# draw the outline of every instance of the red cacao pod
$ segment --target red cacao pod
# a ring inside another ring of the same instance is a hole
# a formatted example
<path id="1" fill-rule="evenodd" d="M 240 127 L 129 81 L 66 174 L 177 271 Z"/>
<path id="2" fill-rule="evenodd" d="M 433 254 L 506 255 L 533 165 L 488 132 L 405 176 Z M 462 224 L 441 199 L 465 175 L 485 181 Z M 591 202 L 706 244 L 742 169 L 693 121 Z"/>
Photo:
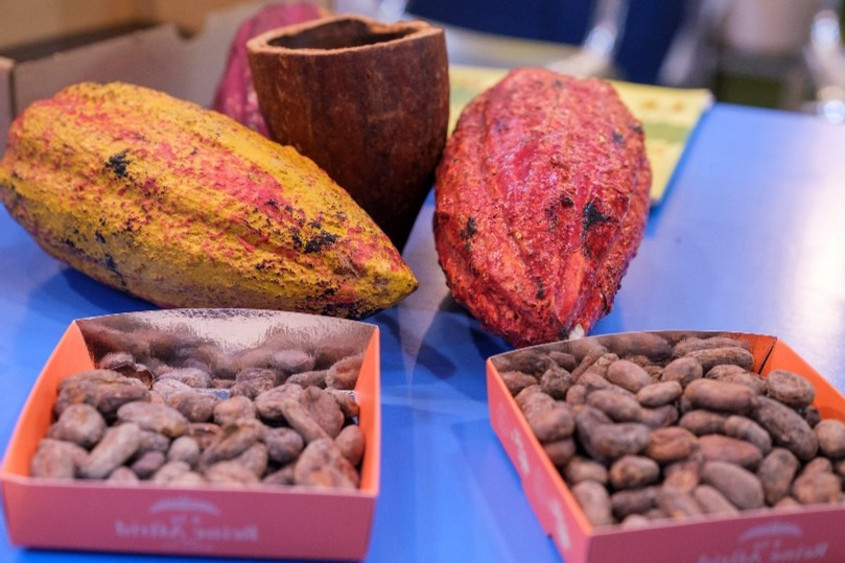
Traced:
<path id="1" fill-rule="evenodd" d="M 486 329 L 519 347 L 567 338 L 574 331 L 588 332 L 610 309 L 623 276 L 642 239 L 648 213 L 651 172 L 645 151 L 642 125 L 630 112 L 608 82 L 597 79 L 579 79 L 538 68 L 515 69 L 498 83 L 472 100 L 462 113 L 436 172 L 434 234 L 439 261 L 454 299 L 468 309 Z"/>

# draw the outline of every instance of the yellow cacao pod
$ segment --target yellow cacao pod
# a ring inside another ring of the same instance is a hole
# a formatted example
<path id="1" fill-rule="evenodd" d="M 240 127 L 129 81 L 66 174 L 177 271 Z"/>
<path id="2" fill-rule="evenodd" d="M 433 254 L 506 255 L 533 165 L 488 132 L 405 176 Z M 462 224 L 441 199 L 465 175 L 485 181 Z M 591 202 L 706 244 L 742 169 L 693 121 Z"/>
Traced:
<path id="1" fill-rule="evenodd" d="M 416 288 L 417 280 L 392 243 L 351 197 L 314 163 L 291 147 L 279 145 L 221 114 L 153 90 L 123 83 L 80 83 L 29 107 L 14 121 L 0 168 L 0 197 L 10 213 L 47 252 L 100 282 L 164 307 L 241 307 L 279 309 L 360 318 L 397 303 Z"/>

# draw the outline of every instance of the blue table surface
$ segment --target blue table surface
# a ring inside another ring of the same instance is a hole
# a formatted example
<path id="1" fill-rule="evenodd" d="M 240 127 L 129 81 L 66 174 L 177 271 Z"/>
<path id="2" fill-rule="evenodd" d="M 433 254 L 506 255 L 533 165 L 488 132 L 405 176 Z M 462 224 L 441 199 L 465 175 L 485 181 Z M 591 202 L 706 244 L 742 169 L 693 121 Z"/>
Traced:
<path id="1" fill-rule="evenodd" d="M 663 201 L 652 210 L 645 238 L 622 283 L 613 311 L 599 323 L 592 333 L 669 329 L 730 330 L 773 334 L 783 339 L 840 389 L 845 390 L 845 127 L 828 125 L 810 116 L 717 104 L 702 118 Z M 488 356 L 511 349 L 503 341 L 484 332 L 475 320 L 452 302 L 436 259 L 431 233 L 432 197 L 428 197 L 404 254 L 420 281 L 420 289 L 402 303 L 369 319 L 381 328 L 383 418 L 381 487 L 368 557 L 368 561 L 557 561 L 561 559 L 529 506 L 516 473 L 490 426 L 486 399 L 484 362 Z M 2 210 L 0 214 L 0 382 L 0 444 L 4 452 L 17 417 L 41 367 L 68 324 L 75 318 L 152 308 L 149 304 L 112 291 L 52 259 Z M 187 560 L 182 558 L 28 550 L 9 544 L 3 519 L 0 535 L 0 562 Z"/>

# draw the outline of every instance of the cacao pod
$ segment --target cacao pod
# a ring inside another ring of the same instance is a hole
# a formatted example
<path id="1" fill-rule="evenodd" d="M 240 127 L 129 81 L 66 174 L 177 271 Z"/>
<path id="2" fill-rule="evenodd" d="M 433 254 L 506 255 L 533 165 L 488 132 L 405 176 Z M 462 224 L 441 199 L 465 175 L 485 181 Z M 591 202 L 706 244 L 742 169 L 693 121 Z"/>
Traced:
<path id="1" fill-rule="evenodd" d="M 472 100 L 463 111 L 436 172 L 434 230 L 438 258 L 455 301 L 466 306 L 485 328 L 519 347 L 567 338 L 573 331 L 589 332 L 596 322 L 609 311 L 624 274 L 643 237 L 648 211 L 651 174 L 644 147 L 642 124 L 630 113 L 609 83 L 596 79 L 579 79 L 538 68 L 514 69 L 501 81 Z"/>
<path id="2" fill-rule="evenodd" d="M 267 308 L 361 318 L 394 304 L 414 290 L 418 282 L 391 242 L 350 196 L 310 160 L 292 148 L 279 145 L 223 115 L 157 91 L 123 83 L 72 85 L 50 99 L 33 103 L 14 121 L 0 169 L 0 197 L 10 213 L 47 252 L 100 282 L 162 306 Z"/>

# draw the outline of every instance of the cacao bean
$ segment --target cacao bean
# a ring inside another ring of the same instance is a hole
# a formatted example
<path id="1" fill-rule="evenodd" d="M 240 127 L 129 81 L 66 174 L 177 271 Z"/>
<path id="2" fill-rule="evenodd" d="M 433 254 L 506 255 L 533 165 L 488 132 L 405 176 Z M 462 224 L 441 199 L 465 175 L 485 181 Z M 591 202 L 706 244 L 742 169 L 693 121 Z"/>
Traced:
<path id="1" fill-rule="evenodd" d="M 217 437 L 201 452 L 199 463 L 200 467 L 208 467 L 220 461 L 234 459 L 245 451 L 258 441 L 263 438 L 265 429 L 259 421 L 243 420 L 223 427 Z"/>
<path id="2" fill-rule="evenodd" d="M 736 464 L 719 461 L 708 461 L 703 464 L 701 471 L 701 479 L 703 483 L 713 486 L 734 505 L 742 510 L 761 508 L 765 505 L 765 496 L 761 482 L 754 474 Z"/>
<path id="3" fill-rule="evenodd" d="M 167 461 L 164 452 L 152 450 L 143 454 L 139 457 L 131 464 L 130 468 L 135 475 L 140 479 L 146 479 L 150 477 Z"/>
<path id="4" fill-rule="evenodd" d="M 309 386 L 300 394 L 299 401 L 305 408 L 312 418 L 325 432 L 329 437 L 334 438 L 339 434 L 344 424 L 345 418 L 338 404 L 331 395 L 327 393 L 321 388 L 314 386 Z"/>
<path id="5" fill-rule="evenodd" d="M 683 394 L 689 400 L 693 407 L 710 409 L 714 410 L 739 414 L 745 414 L 752 409 L 754 399 L 758 396 L 752 390 L 743 385 L 707 379 L 697 379 L 687 385 Z"/>
<path id="6" fill-rule="evenodd" d="M 586 399 L 588 392 L 587 388 L 580 384 L 574 384 L 567 390 L 565 401 L 571 405 L 581 405 L 586 404 Z"/>
<path id="7" fill-rule="evenodd" d="M 651 408 L 655 408 L 663 406 L 673 402 L 680 398 L 683 392 L 683 388 L 678 381 L 664 381 L 647 385 L 643 387 L 637 392 L 636 397 L 640 404 L 645 407 Z"/>
<path id="8" fill-rule="evenodd" d="M 806 463 L 798 475 L 804 475 L 812 473 L 826 472 L 831 473 L 834 471 L 832 461 L 824 457 L 816 457 Z"/>
<path id="9" fill-rule="evenodd" d="M 741 341 L 730 337 L 722 336 L 714 336 L 703 338 L 692 336 L 683 337 L 674 347 L 673 352 L 674 357 L 686 356 L 691 352 L 716 348 L 733 348 L 735 347 L 748 348 L 747 344 Z"/>
<path id="10" fill-rule="evenodd" d="M 92 448 L 103 436 L 107 426 L 105 419 L 94 407 L 86 403 L 68 405 L 63 411 L 56 422 L 50 427 L 47 433 L 47 437 L 74 443 L 86 449 Z"/>
<path id="11" fill-rule="evenodd" d="M 616 360 L 609 365 L 607 369 L 606 379 L 612 383 L 621 387 L 633 393 L 637 393 L 641 388 L 652 383 L 652 378 L 642 367 L 628 360 Z"/>
<path id="12" fill-rule="evenodd" d="M 797 477 L 792 485 L 792 493 L 795 499 L 803 505 L 838 502 L 841 498 L 842 494 L 842 482 L 839 476 L 829 472 L 821 471 L 815 471 L 802 474 Z"/>
<path id="13" fill-rule="evenodd" d="M 728 515 L 738 514 L 738 509 L 720 492 L 715 488 L 709 485 L 699 485 L 692 490 L 692 495 L 703 512 L 707 514 L 730 514 Z"/>
<path id="14" fill-rule="evenodd" d="M 204 470 L 203 474 L 208 483 L 229 486 L 248 486 L 260 483 L 255 474 L 251 469 L 236 461 L 232 460 L 226 460 L 213 463 Z"/>
<path id="15" fill-rule="evenodd" d="M 586 371 L 578 380 L 578 384 L 586 388 L 588 393 L 600 389 L 606 389 L 611 387 L 614 385 L 607 380 L 604 376 L 594 371 Z"/>
<path id="16" fill-rule="evenodd" d="M 544 372 L 540 379 L 540 384 L 543 391 L 556 400 L 565 400 L 568 390 L 574 383 L 572 376 L 568 371 L 556 365 L 551 367 Z"/>
<path id="17" fill-rule="evenodd" d="M 341 410 L 346 420 L 350 421 L 358 418 L 360 407 L 354 396 L 354 392 L 329 388 L 325 391 L 334 398 Z"/>
<path id="18" fill-rule="evenodd" d="M 190 391 L 188 392 L 175 393 L 168 398 L 167 404 L 178 411 L 190 422 L 205 422 L 212 419 L 215 406 L 220 402 L 219 398 L 213 394 L 202 392 Z"/>
<path id="19" fill-rule="evenodd" d="M 133 470 L 123 465 L 114 469 L 107 478 L 108 483 L 117 484 L 125 486 L 131 486 L 140 483 L 140 480 Z"/>
<path id="20" fill-rule="evenodd" d="M 344 489 L 356 489 L 359 484 L 359 477 L 354 468 L 335 445 L 331 439 L 321 438 L 309 442 L 305 447 L 294 465 L 294 482 L 299 485 L 303 485 Z"/>
<path id="21" fill-rule="evenodd" d="M 739 366 L 731 364 L 721 364 L 714 367 L 707 372 L 705 377 L 711 379 L 744 385 L 753 390 L 756 394 L 761 395 L 766 393 L 766 384 L 765 379 L 758 374 L 750 372 Z"/>
<path id="22" fill-rule="evenodd" d="M 180 412 L 169 406 L 140 401 L 133 401 L 122 405 L 116 412 L 119 421 L 136 423 L 140 428 L 156 432 L 172 438 L 182 435 L 187 429 L 188 421 Z"/>
<path id="23" fill-rule="evenodd" d="M 701 435 L 698 439 L 699 448 L 706 461 L 722 461 L 736 464 L 752 471 L 756 470 L 763 458 L 762 452 L 754 445 L 748 442 L 718 434 Z"/>
<path id="24" fill-rule="evenodd" d="M 801 461 L 807 461 L 816 455 L 818 448 L 818 441 L 811 427 L 796 411 L 772 399 L 765 397 L 758 397 L 753 415 L 755 420 L 770 433 L 774 444 L 790 449 Z"/>
<path id="25" fill-rule="evenodd" d="M 198 463 L 200 452 L 200 448 L 198 442 L 189 436 L 183 435 L 174 440 L 167 451 L 167 461 L 183 461 L 193 467 Z"/>
<path id="26" fill-rule="evenodd" d="M 564 402 L 556 401 L 541 391 L 539 391 L 524 397 L 523 410 L 528 423 L 538 440 L 544 443 L 561 440 L 571 437 L 575 427 L 575 417 L 570 405 Z"/>
<path id="27" fill-rule="evenodd" d="M 222 427 L 215 424 L 207 423 L 189 423 L 185 435 L 195 440 L 198 444 L 201 450 L 204 450 L 217 440 L 222 431 Z"/>
<path id="28" fill-rule="evenodd" d="M 337 389 L 348 390 L 354 389 L 359 375 L 363 359 L 363 354 L 357 354 L 342 359 L 334 363 L 328 371 L 325 378 L 326 386 Z M 302 372 L 308 371 L 306 370 L 299 370 Z"/>
<path id="29" fill-rule="evenodd" d="M 508 371 L 500 374 L 502 379 L 511 395 L 516 395 L 527 387 L 538 384 L 537 378 L 531 375 L 517 371 Z"/>
<path id="30" fill-rule="evenodd" d="M 749 351 L 742 347 L 721 347 L 719 348 L 710 348 L 695 350 L 687 353 L 686 355 L 699 361 L 705 374 L 716 365 L 729 364 L 737 365 L 747 371 L 753 370 L 753 357 Z"/>
<path id="31" fill-rule="evenodd" d="M 281 486 L 294 485 L 294 464 L 291 463 L 278 470 L 265 476 L 262 480 L 262 483 L 270 485 Z"/>
<path id="32" fill-rule="evenodd" d="M 644 450 L 649 442 L 652 430 L 647 426 L 639 423 L 622 423 L 599 425 L 589 431 L 587 439 L 582 441 L 588 452 L 598 460 L 613 460 L 627 454 L 637 454 Z"/>
<path id="33" fill-rule="evenodd" d="M 774 505 L 789 493 L 791 484 L 798 470 L 800 463 L 791 451 L 785 448 L 776 447 L 763 459 L 758 469 L 757 474 L 763 487 L 766 501 L 769 505 Z"/>
<path id="34" fill-rule="evenodd" d="M 329 370 L 310 370 L 312 371 L 301 372 L 290 375 L 285 381 L 287 383 L 300 385 L 304 388 L 311 387 L 325 388 L 327 385 L 327 379 L 329 374 Z"/>
<path id="35" fill-rule="evenodd" d="M 169 380 L 174 380 L 182 383 L 191 388 L 206 388 L 211 386 L 212 377 L 207 371 L 197 368 L 189 367 L 187 368 L 179 368 L 173 369 L 161 375 L 157 379 L 159 382 Z"/>
<path id="36" fill-rule="evenodd" d="M 652 431 L 649 441 L 644 453 L 649 457 L 659 463 L 664 464 L 684 459 L 691 455 L 698 447 L 698 439 L 694 434 L 682 427 L 666 427 L 657 429 Z"/>
<path id="37" fill-rule="evenodd" d="M 588 370 L 593 367 L 597 360 L 605 355 L 607 351 L 599 342 L 588 339 L 571 340 L 570 347 L 571 351 L 579 362 L 575 369 L 571 372 L 575 382 L 578 382 L 581 376 Z M 590 348 L 579 349 L 585 344 Z M 606 371 L 606 362 L 604 368 Z M 601 372 L 599 375 L 604 376 Z M 600 365 L 597 369 L 601 369 Z"/>
<path id="38" fill-rule="evenodd" d="M 257 414 L 257 410 L 254 403 L 245 396 L 234 396 L 219 402 L 214 405 L 212 416 L 214 423 L 218 425 L 223 426 L 242 420 L 247 420 L 256 418 Z"/>
<path id="39" fill-rule="evenodd" d="M 135 454 L 141 442 L 141 430 L 137 423 L 128 422 L 107 429 L 103 437 L 81 464 L 79 468 L 79 474 L 85 479 L 104 479 L 117 467 L 121 465 Z"/>
<path id="40" fill-rule="evenodd" d="M 620 392 L 612 388 L 594 390 L 587 395 L 586 402 L 589 405 L 599 409 L 615 422 L 631 422 L 640 420 L 641 406 L 632 393 Z"/>
<path id="41" fill-rule="evenodd" d="M 678 422 L 680 426 L 699 436 L 707 434 L 713 434 L 723 432 L 727 415 L 703 409 L 696 409 L 685 412 Z"/>
<path id="42" fill-rule="evenodd" d="M 88 452 L 77 444 L 56 439 L 46 438 L 40 441 L 37 449 L 30 463 L 30 472 L 33 477 L 73 480 L 78 468 L 88 456 Z"/>
<path id="43" fill-rule="evenodd" d="M 593 526 L 598 527 L 609 525 L 614 523 L 612 512 L 610 497 L 604 485 L 594 481 L 587 480 L 576 483 L 570 490 L 584 512 L 587 519 Z"/>
<path id="44" fill-rule="evenodd" d="M 335 439 L 335 444 L 344 456 L 352 465 L 357 467 L 362 460 L 365 447 L 365 437 L 359 426 L 355 424 L 351 424 L 344 427 Z M 569 440 L 572 445 L 572 450 L 574 455 L 574 442 Z"/>
<path id="45" fill-rule="evenodd" d="M 671 487 L 660 487 L 657 493 L 656 504 L 661 509 L 671 518 L 676 519 L 682 519 L 704 514 L 700 506 L 689 492 Z"/>
<path id="46" fill-rule="evenodd" d="M 598 338 L 607 349 L 623 351 L 632 356 L 644 356 L 654 363 L 658 363 L 670 357 L 673 351 L 671 345 L 661 335 L 647 332 L 631 332 L 609 335 L 605 335 Z"/>
<path id="47" fill-rule="evenodd" d="M 299 396 L 303 390 L 301 386 L 293 384 L 285 383 L 260 394 L 253 400 L 257 411 L 261 419 L 270 422 L 281 422 L 285 420 L 285 416 L 282 407 L 283 403 L 288 400 L 298 402 Z"/>
<path id="48" fill-rule="evenodd" d="M 695 487 L 699 485 L 700 481 L 701 468 L 702 462 L 699 455 L 693 454 L 688 458 L 668 464 L 664 469 L 664 476 L 663 487 L 669 487 L 687 492 L 692 492 Z"/>
<path id="49" fill-rule="evenodd" d="M 268 466 L 268 447 L 263 443 L 257 442 L 243 452 L 233 460 L 248 469 L 259 479 L 265 473 Z"/>
<path id="50" fill-rule="evenodd" d="M 618 519 L 624 519 L 633 514 L 642 514 L 656 506 L 657 488 L 652 486 L 637 489 L 616 491 L 610 497 L 612 512 Z"/>
<path id="51" fill-rule="evenodd" d="M 820 422 L 812 429 L 818 441 L 819 448 L 822 454 L 832 459 L 837 460 L 842 459 L 845 455 L 845 423 L 837 419 L 827 419 Z"/>
<path id="52" fill-rule="evenodd" d="M 547 357 L 564 370 L 571 373 L 577 366 L 577 361 L 574 355 L 568 352 L 557 350 L 550 350 Z"/>
<path id="53" fill-rule="evenodd" d="M 653 429 L 661 428 L 670 426 L 674 424 L 678 421 L 679 415 L 678 409 L 672 404 L 668 404 L 653 409 L 645 408 L 641 409 L 639 421 Z"/>
<path id="54" fill-rule="evenodd" d="M 723 431 L 726 436 L 746 441 L 757 447 L 763 455 L 768 454 L 772 447 L 772 442 L 771 437 L 765 429 L 751 419 L 733 414 L 726 419 L 723 427 Z"/>
<path id="55" fill-rule="evenodd" d="M 245 396 L 250 399 L 254 399 L 263 393 L 276 387 L 277 381 L 277 375 L 275 371 L 264 368 L 248 367 L 239 372 L 236 376 L 234 385 L 230 389 L 231 396 Z"/>
<path id="56" fill-rule="evenodd" d="M 611 485 L 617 490 L 640 488 L 657 482 L 660 476 L 660 468 L 656 461 L 648 457 L 633 455 L 625 455 L 612 463 L 609 470 L 609 480 Z"/>
<path id="57" fill-rule="evenodd" d="M 581 481 L 590 480 L 605 484 L 608 482 L 608 470 L 604 465 L 596 461 L 576 455 L 563 467 L 563 476 L 565 480 L 569 485 L 573 485 Z"/>
<path id="58" fill-rule="evenodd" d="M 767 392 L 768 396 L 792 408 L 801 408 L 809 406 L 815 400 L 815 389 L 811 383 L 803 377 L 790 371 L 782 370 L 774 370 L 767 375 L 765 379 Z"/>
<path id="59" fill-rule="evenodd" d="M 293 429 L 285 427 L 267 429 L 264 436 L 264 441 L 268 448 L 268 454 L 270 459 L 280 465 L 286 465 L 296 459 L 304 447 L 304 441 L 301 435 Z"/>
<path id="60" fill-rule="evenodd" d="M 703 377 L 703 369 L 700 362 L 694 358 L 686 357 L 681 357 L 672 361 L 663 369 L 660 377 L 661 381 L 676 381 L 684 387 L 692 381 Z"/>

